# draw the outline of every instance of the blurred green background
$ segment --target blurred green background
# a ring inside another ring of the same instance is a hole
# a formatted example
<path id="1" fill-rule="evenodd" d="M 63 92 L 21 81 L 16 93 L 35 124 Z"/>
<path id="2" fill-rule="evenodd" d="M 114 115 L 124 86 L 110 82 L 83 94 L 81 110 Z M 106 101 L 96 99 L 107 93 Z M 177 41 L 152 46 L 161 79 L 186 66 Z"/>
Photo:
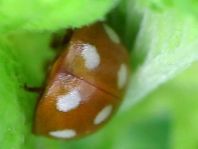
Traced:
<path id="1" fill-rule="evenodd" d="M 0 144 L 2 149 L 110 149 L 198 149 L 198 48 L 198 2 L 194 0 L 104 0 L 99 1 L 87 0 L 72 1 L 50 0 L 40 0 L 29 2 L 22 0 L 0 0 L 0 100 Z M 48 60 L 52 60 L 56 53 L 49 46 L 52 38 L 52 34 L 58 32 L 63 33 L 64 28 L 77 27 L 94 22 L 98 20 L 104 20 L 115 29 L 119 36 L 130 52 L 130 61 L 133 72 L 130 77 L 130 83 L 123 104 L 115 117 L 103 129 L 92 135 L 79 140 L 67 141 L 59 141 L 33 135 L 31 132 L 33 121 L 34 110 L 38 95 L 33 93 L 28 92 L 22 87 L 26 84 L 33 86 L 40 86 L 45 78 L 45 72 L 43 68 Z"/>

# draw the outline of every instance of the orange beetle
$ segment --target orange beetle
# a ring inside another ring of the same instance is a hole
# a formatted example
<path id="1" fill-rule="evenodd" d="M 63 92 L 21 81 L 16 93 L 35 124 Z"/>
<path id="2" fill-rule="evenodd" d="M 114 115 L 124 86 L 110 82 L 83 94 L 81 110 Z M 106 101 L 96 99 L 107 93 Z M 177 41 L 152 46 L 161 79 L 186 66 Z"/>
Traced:
<path id="1" fill-rule="evenodd" d="M 127 52 L 120 42 L 119 38 L 111 28 L 101 23 L 95 23 L 95 24 L 75 30 L 72 34 L 69 41 L 61 54 L 54 63 L 51 69 L 45 90 L 37 106 L 35 117 L 35 121 L 34 132 L 39 135 L 62 139 L 69 139 L 81 137 L 91 133 L 95 131 L 105 124 L 115 112 L 121 103 L 127 85 L 129 73 L 130 72 Z"/>

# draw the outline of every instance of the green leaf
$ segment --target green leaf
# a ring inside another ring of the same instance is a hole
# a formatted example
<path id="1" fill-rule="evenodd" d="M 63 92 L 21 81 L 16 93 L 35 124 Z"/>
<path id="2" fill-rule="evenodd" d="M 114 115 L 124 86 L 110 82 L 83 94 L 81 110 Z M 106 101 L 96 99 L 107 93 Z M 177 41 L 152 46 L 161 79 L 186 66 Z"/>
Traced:
<path id="1" fill-rule="evenodd" d="M 28 32 L 30 33 L 23 33 L 13 34 L 1 39 L 0 46 L 0 72 L 1 76 L 0 93 L 0 104 L 2 112 L 0 113 L 1 119 L 0 130 L 1 134 L 0 136 L 1 148 L 13 148 L 18 149 L 27 148 L 23 145 L 28 143 L 32 132 L 33 117 L 34 109 L 36 102 L 38 94 L 32 93 L 27 91 L 24 86 L 27 85 L 31 87 L 40 87 L 43 81 L 44 76 L 44 72 L 43 65 L 52 55 L 48 46 L 50 34 L 41 33 L 37 34 Z"/>
<path id="2" fill-rule="evenodd" d="M 0 108 L 1 110 L 0 115 L 1 119 L 0 134 L 0 139 L 1 147 L 4 148 L 14 148 L 19 149 L 24 142 L 25 132 L 26 131 L 23 126 L 22 128 L 21 125 L 25 126 L 24 125 L 25 123 L 24 114 L 21 108 L 20 102 L 18 100 L 18 95 L 23 93 L 16 90 L 19 88 L 18 79 L 16 75 L 17 73 L 15 69 L 12 68 L 17 68 L 17 64 L 10 48 L 4 44 L 2 43 L 1 42 L 0 51 L 1 58 L 0 61 L 0 72 L 1 76 L 0 91 L 1 92 L 0 97 Z"/>
<path id="3" fill-rule="evenodd" d="M 142 4 L 143 4 L 155 11 L 160 11 L 160 12 L 169 10 L 173 9 L 177 11 L 181 14 L 182 13 L 184 15 L 195 15 L 193 16 L 198 17 L 198 1 L 194 0 L 141 0 Z"/>
<path id="4" fill-rule="evenodd" d="M 173 148 L 176 149 L 197 149 L 198 145 L 198 99 L 197 101 L 198 97 L 197 91 L 198 87 L 198 81 L 197 77 L 198 71 L 198 63 L 195 63 L 192 67 L 172 81 L 169 90 L 174 90 L 174 92 L 172 92 L 172 100 L 170 100 L 172 113 L 173 113 L 173 119 L 174 117 L 173 123 L 172 144 Z"/>
<path id="5" fill-rule="evenodd" d="M 117 4 L 117 0 L 102 0 L 98 1 L 88 0 L 82 0 L 78 1 L 68 0 L 65 1 L 61 0 L 42 0 L 34 1 L 14 0 L 8 1 L 0 0 L 0 32 L 19 31 L 23 30 L 36 31 L 41 30 L 39 31 L 48 30 L 57 30 L 61 28 L 75 27 L 79 27 L 86 24 L 89 24 L 97 20 L 102 20 L 107 12 L 113 7 Z"/>
<path id="6" fill-rule="evenodd" d="M 144 9 L 143 18 L 136 42 L 134 51 L 131 56 L 135 69 L 132 74 L 129 89 L 126 96 L 126 100 L 124 104 L 123 109 L 131 108 L 131 106 L 160 85 L 184 70 L 194 62 L 198 60 L 198 49 L 197 51 L 198 43 L 198 32 L 197 28 L 198 24 L 197 18 L 184 16 L 174 11 L 168 11 L 160 13 L 156 13 L 148 9 Z"/>

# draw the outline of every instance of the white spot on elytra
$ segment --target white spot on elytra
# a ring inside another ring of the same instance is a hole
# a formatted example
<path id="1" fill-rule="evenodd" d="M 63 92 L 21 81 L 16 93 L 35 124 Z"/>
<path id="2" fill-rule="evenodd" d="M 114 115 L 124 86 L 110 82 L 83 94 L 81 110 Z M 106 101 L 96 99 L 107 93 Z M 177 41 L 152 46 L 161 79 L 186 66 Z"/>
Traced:
<path id="1" fill-rule="evenodd" d="M 99 112 L 94 120 L 94 124 L 96 125 L 101 123 L 107 119 L 111 113 L 112 109 L 112 105 L 109 105 L 105 107 Z"/>
<path id="2" fill-rule="evenodd" d="M 128 76 L 127 72 L 127 68 L 125 64 L 121 64 L 120 68 L 119 68 L 118 72 L 117 76 L 118 74 L 118 86 L 120 89 L 123 88 L 126 83 L 127 79 L 127 74 Z"/>
<path id="3" fill-rule="evenodd" d="M 63 95 L 59 96 L 57 101 L 56 106 L 57 110 L 64 112 L 67 112 L 78 107 L 80 103 L 81 99 L 79 91 L 76 89 L 75 89 L 71 91 L 65 95 Z"/>
<path id="4" fill-rule="evenodd" d="M 90 44 L 83 44 L 82 49 L 82 53 L 81 53 L 85 61 L 85 65 L 87 69 L 88 68 L 90 70 L 95 69 L 100 63 L 100 57 L 97 51 L 96 47 Z"/>
<path id="5" fill-rule="evenodd" d="M 49 135 L 57 138 L 67 139 L 72 138 L 76 136 L 76 134 L 75 130 L 69 129 L 64 129 L 66 130 L 61 130 L 53 131 L 49 132 Z"/>
<path id="6" fill-rule="evenodd" d="M 118 36 L 112 28 L 105 24 L 104 27 L 105 30 L 111 40 L 116 43 L 120 43 L 120 40 Z"/>

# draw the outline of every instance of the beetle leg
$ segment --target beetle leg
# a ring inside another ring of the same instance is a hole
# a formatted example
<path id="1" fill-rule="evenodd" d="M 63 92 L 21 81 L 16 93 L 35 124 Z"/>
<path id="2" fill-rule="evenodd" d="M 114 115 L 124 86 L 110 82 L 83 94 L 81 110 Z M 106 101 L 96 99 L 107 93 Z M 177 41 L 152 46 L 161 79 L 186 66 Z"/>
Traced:
<path id="1" fill-rule="evenodd" d="M 29 86 L 26 84 L 24 84 L 24 89 L 27 91 L 37 93 L 42 93 L 44 89 L 43 87 L 33 87 Z"/>

